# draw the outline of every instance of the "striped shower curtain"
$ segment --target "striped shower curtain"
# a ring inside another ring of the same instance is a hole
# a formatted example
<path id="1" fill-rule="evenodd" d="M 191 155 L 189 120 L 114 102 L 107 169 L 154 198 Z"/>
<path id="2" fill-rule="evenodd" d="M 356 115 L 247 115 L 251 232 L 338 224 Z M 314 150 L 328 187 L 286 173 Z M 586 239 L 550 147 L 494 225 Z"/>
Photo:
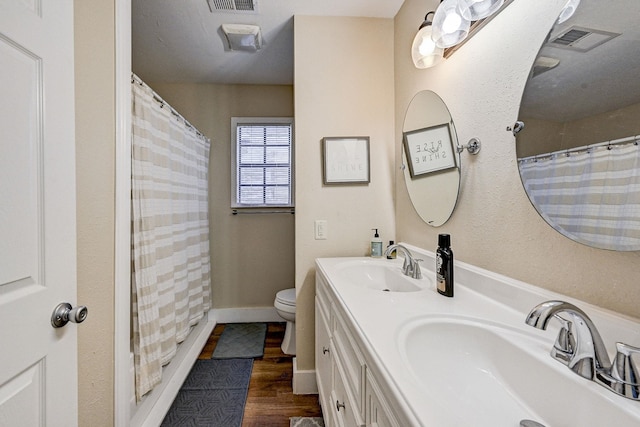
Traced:
<path id="1" fill-rule="evenodd" d="M 519 159 L 520 171 L 525 188 L 533 204 L 549 224 L 565 235 L 576 241 L 605 249 L 634 250 L 640 245 L 640 148 L 637 143 L 591 147 L 577 152 L 565 153 L 560 152 L 542 156 Z"/>
<path id="2" fill-rule="evenodd" d="M 132 152 L 132 314 L 136 393 L 138 400 L 162 381 L 162 367 L 174 357 L 178 344 L 187 337 L 192 326 L 198 323 L 210 307 L 210 278 L 208 200 L 208 174 L 209 140 L 202 136 L 166 105 L 159 102 L 156 93 L 135 77 L 132 86 L 133 131 Z"/>

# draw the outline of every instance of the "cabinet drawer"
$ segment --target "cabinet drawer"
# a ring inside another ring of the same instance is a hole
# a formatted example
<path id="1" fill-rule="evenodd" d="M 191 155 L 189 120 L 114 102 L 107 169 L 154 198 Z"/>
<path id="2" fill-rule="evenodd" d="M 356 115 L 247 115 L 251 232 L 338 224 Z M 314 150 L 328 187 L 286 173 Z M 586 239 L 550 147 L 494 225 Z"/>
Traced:
<path id="1" fill-rule="evenodd" d="M 335 350 L 333 357 L 339 362 L 344 372 L 344 385 L 355 399 L 356 409 L 359 414 L 364 415 L 364 386 L 365 360 L 358 346 L 351 333 L 347 327 L 340 313 L 334 310 L 334 328 L 332 338 Z"/>

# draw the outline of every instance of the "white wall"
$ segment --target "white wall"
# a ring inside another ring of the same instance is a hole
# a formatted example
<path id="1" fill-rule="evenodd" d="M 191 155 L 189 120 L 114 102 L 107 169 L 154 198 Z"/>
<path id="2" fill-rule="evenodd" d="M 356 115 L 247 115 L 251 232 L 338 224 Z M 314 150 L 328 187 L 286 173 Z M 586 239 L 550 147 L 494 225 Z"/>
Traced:
<path id="1" fill-rule="evenodd" d="M 296 319 L 297 341 L 297 365 L 300 370 L 314 370 L 314 332 L 315 258 L 326 256 L 365 256 L 368 252 L 372 228 L 379 228 L 384 240 L 394 239 L 393 191 L 394 143 L 393 127 L 394 115 L 393 82 L 393 19 L 311 17 L 295 16 L 295 47 L 294 96 L 296 127 L 296 211 L 295 218 L 297 313 Z M 337 137 L 342 136 L 370 136 L 371 183 L 367 185 L 347 186 L 322 186 L 321 141 L 323 137 Z M 328 220 L 328 240 L 314 240 L 314 223 L 316 219 Z"/>
<path id="2" fill-rule="evenodd" d="M 406 0 L 395 19 L 395 91 L 396 165 L 400 160 L 401 132 L 404 113 L 413 95 L 423 89 L 433 90 L 444 100 L 451 112 L 461 143 L 477 136 L 482 142 L 482 151 L 473 159 L 466 151 L 462 156 L 462 182 L 458 204 L 450 221 L 440 228 L 430 228 L 419 219 L 408 198 L 402 175 L 396 172 L 396 218 L 398 239 L 432 250 L 436 247 L 438 233 L 446 232 L 452 234 L 452 247 L 457 259 L 539 286 L 572 296 L 627 315 L 640 317 L 640 252 L 622 253 L 590 248 L 574 242 L 557 233 L 540 218 L 529 202 L 521 184 L 517 168 L 514 137 L 506 128 L 515 122 L 527 76 L 540 46 L 565 0 L 515 1 L 446 61 L 432 69 L 418 70 L 413 67 L 410 57 L 411 40 L 430 5 L 421 0 Z M 432 9 L 440 2 L 431 0 Z"/>

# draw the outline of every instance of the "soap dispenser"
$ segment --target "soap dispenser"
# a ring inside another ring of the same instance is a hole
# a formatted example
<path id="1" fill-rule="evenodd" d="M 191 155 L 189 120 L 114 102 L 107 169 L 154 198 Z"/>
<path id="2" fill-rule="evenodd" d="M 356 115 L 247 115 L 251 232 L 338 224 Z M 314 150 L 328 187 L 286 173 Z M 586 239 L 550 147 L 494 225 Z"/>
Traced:
<path id="1" fill-rule="evenodd" d="M 375 229 L 371 229 L 375 231 L 374 236 L 371 241 L 371 257 L 382 257 L 383 252 L 382 249 L 383 244 L 381 238 L 380 238 L 378 233 L 378 229 L 377 228 Z"/>
<path id="2" fill-rule="evenodd" d="M 454 297 L 454 272 L 453 261 L 454 263 L 453 253 L 450 247 L 450 234 L 439 234 L 438 239 L 438 247 L 436 251 L 436 273 L 437 291 L 442 295 L 449 297 Z"/>

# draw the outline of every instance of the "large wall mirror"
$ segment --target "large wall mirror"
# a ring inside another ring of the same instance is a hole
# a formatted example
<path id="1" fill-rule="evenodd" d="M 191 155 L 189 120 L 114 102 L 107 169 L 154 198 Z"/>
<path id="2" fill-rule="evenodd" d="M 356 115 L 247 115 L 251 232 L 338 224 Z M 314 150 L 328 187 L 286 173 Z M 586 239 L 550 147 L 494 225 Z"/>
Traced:
<path id="1" fill-rule="evenodd" d="M 403 167 L 406 186 L 414 208 L 423 221 L 434 227 L 441 226 L 450 218 L 457 201 L 460 182 L 460 157 L 457 151 L 458 141 L 453 121 L 447 107 L 441 98 L 432 91 L 425 90 L 416 94 L 407 108 L 403 126 Z"/>
<path id="2" fill-rule="evenodd" d="M 606 2 L 599 0 L 582 0 L 574 15 L 564 22 L 556 22 L 538 55 L 523 94 L 519 116 L 525 127 L 516 135 L 518 164 L 524 187 L 534 207 L 551 226 L 564 235 L 578 242 L 597 248 L 625 251 L 640 251 L 640 111 L 640 0 L 619 0 Z"/>

